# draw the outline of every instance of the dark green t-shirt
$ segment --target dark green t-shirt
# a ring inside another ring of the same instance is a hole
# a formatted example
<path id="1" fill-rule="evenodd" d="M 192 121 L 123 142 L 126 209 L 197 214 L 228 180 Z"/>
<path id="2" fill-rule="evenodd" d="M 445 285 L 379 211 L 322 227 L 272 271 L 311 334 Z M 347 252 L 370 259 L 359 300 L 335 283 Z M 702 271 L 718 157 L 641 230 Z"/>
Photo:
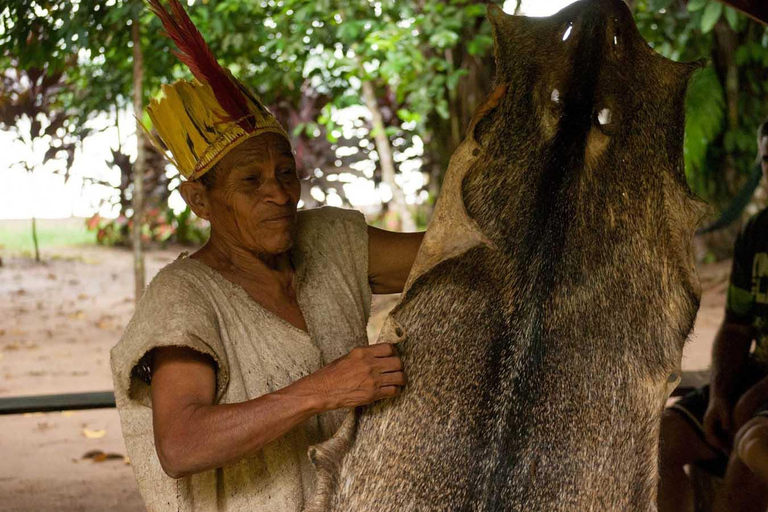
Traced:
<path id="1" fill-rule="evenodd" d="M 768 207 L 750 218 L 739 234 L 735 242 L 733 264 L 727 298 L 726 315 L 729 321 L 754 325 L 757 347 L 753 355 L 756 361 L 768 366 Z"/>

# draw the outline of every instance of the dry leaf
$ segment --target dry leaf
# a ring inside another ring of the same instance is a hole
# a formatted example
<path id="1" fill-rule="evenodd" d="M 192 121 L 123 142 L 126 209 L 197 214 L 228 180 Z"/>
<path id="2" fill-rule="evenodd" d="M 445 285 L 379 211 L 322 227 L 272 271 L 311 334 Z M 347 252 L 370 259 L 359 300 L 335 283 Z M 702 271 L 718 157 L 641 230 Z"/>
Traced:
<path id="1" fill-rule="evenodd" d="M 52 280 L 56 280 L 57 278 L 57 277 L 55 274 L 51 273 L 48 274 L 47 275 L 47 279 Z"/>
<path id="2" fill-rule="evenodd" d="M 89 439 L 97 439 L 102 438 L 106 435 L 106 431 L 105 429 L 97 430 L 92 430 L 84 427 L 83 432 L 84 436 Z"/>
<path id="3" fill-rule="evenodd" d="M 24 413 L 23 416 L 26 417 L 43 417 L 44 415 L 44 413 L 40 412 L 33 412 L 29 413 Z"/>
<path id="4" fill-rule="evenodd" d="M 61 415 L 65 417 L 70 417 L 75 415 L 76 413 L 76 411 L 61 411 Z"/>
<path id="5" fill-rule="evenodd" d="M 20 348 L 19 344 L 15 343 L 11 343 L 3 346 L 3 350 L 10 351 L 15 351 L 20 349 Z"/>
<path id="6" fill-rule="evenodd" d="M 75 312 L 67 315 L 66 316 L 67 318 L 72 319 L 80 320 L 85 318 L 85 313 L 79 310 Z"/>
<path id="7" fill-rule="evenodd" d="M 81 300 L 85 300 L 90 298 L 89 294 L 81 293 L 77 296 L 77 299 Z"/>
<path id="8" fill-rule="evenodd" d="M 82 459 L 91 459 L 93 462 L 98 463 L 103 462 L 109 460 L 121 460 L 125 462 L 126 456 L 118 453 L 106 453 L 100 450 L 92 450 L 85 453 L 82 457 Z"/>
<path id="9" fill-rule="evenodd" d="M 107 320 L 100 320 L 95 324 L 99 329 L 106 330 L 112 329 L 114 326 L 112 323 Z"/>
<path id="10" fill-rule="evenodd" d="M 0 361 L 3 357 L 3 355 L 1 352 L 0 355 Z"/>

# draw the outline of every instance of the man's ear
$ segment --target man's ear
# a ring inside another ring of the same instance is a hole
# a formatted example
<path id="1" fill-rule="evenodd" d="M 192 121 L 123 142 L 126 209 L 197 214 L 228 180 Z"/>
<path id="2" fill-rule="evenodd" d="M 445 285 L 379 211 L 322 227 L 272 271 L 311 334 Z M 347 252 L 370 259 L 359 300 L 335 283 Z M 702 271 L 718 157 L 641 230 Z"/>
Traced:
<path id="1" fill-rule="evenodd" d="M 180 184 L 179 190 L 181 195 L 187 204 L 196 215 L 201 218 L 206 220 L 210 220 L 210 210 L 208 198 L 208 192 L 203 184 L 195 181 L 185 181 Z"/>

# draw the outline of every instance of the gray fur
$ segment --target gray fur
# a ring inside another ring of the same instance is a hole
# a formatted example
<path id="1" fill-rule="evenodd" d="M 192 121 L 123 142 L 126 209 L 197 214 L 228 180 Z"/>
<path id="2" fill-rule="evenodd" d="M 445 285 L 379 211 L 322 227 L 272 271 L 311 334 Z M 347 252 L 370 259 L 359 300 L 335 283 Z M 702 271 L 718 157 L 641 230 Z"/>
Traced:
<path id="1" fill-rule="evenodd" d="M 572 512 L 583 511 L 655 511 L 658 427 L 663 404 L 676 380 L 669 375 L 679 372 L 682 348 L 694 321 L 700 294 L 690 242 L 703 210 L 685 183 L 682 159 L 685 89 L 695 65 L 674 63 L 654 53 L 641 38 L 627 8 L 618 0 L 583 0 L 547 19 L 509 17 L 493 6 L 489 10 L 496 43 L 498 106 L 481 106 L 461 147 L 454 154 L 434 217 L 404 293 L 381 336 L 382 341 L 405 337 L 399 347 L 409 383 L 400 397 L 357 410 L 333 439 L 311 451 L 319 471 L 318 494 L 307 512 L 474 511 Z M 612 122 L 601 124 L 597 114 L 608 107 Z"/>

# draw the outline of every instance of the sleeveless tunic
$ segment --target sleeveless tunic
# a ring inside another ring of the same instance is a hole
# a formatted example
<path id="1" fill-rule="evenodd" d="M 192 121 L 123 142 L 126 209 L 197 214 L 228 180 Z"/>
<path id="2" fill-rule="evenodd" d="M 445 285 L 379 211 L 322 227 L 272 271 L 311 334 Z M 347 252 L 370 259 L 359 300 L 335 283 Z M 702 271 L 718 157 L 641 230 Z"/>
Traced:
<path id="1" fill-rule="evenodd" d="M 371 292 L 368 280 L 368 247 L 367 226 L 361 212 L 328 207 L 298 212 L 296 244 L 291 254 L 296 270 L 297 298 L 308 328 L 309 335 L 260 306 L 239 286 L 229 281 L 202 262 L 183 256 L 161 270 L 150 283 L 120 341 L 111 351 L 111 362 L 117 403 L 127 450 L 143 498 L 149 512 L 206 511 L 299 512 L 313 494 L 315 475 L 307 454 L 308 447 L 330 437 L 341 422 L 346 411 L 333 411 L 309 420 L 255 454 L 234 464 L 175 480 L 164 474 L 155 450 L 152 422 L 149 369 L 143 359 L 154 347 L 185 346 L 210 356 L 217 364 L 216 404 L 239 403 L 282 388 L 359 346 L 367 344 L 366 327 L 370 312 Z"/>

